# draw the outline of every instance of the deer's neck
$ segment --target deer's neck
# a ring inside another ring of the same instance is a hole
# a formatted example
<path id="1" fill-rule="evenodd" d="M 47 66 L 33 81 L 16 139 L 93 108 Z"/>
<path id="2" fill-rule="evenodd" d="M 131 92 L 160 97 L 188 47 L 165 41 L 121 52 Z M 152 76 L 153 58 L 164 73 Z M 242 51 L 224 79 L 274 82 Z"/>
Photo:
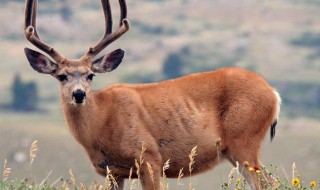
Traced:
<path id="1" fill-rule="evenodd" d="M 94 130 L 97 126 L 97 122 L 96 124 L 94 114 L 96 109 L 98 109 L 93 97 L 92 96 L 88 96 L 84 105 L 74 105 L 67 102 L 62 101 L 62 107 L 64 114 L 65 119 L 69 128 L 69 129 L 74 136 L 83 146 L 87 146 L 91 144 L 92 143 L 91 141 Z"/>

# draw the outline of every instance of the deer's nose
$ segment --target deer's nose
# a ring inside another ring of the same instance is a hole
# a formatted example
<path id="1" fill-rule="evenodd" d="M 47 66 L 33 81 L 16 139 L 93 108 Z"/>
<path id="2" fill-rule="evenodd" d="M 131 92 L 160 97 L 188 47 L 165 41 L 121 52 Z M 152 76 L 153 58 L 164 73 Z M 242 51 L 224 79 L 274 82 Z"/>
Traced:
<path id="1" fill-rule="evenodd" d="M 76 102 L 76 103 L 80 104 L 83 103 L 84 100 L 86 96 L 86 93 L 84 91 L 80 90 L 77 90 L 72 93 L 74 94 L 72 94 Z"/>

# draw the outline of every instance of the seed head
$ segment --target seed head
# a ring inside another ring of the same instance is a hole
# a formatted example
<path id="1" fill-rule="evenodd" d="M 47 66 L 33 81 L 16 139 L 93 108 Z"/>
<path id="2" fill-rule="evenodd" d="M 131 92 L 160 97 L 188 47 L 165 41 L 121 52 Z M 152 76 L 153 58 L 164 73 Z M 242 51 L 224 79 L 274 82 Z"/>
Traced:
<path id="1" fill-rule="evenodd" d="M 246 169 L 247 168 L 249 167 L 249 162 L 245 161 L 244 160 L 243 165 Z"/>
<path id="2" fill-rule="evenodd" d="M 215 141 L 216 148 L 217 147 L 221 147 L 222 143 L 221 145 L 221 138 L 217 138 Z"/>

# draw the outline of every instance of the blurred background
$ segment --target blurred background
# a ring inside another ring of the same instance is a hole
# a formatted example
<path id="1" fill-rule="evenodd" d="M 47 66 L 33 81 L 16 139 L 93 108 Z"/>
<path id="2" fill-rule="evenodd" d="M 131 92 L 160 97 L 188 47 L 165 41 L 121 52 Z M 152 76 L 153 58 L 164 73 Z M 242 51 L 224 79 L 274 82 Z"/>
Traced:
<path id="1" fill-rule="evenodd" d="M 159 81 L 201 71 L 206 71 L 228 66 L 237 66 L 257 72 L 266 78 L 280 93 L 283 100 L 281 118 L 278 123 L 276 138 L 270 145 L 269 136 L 263 146 L 261 155 L 264 165 L 278 165 L 278 173 L 283 176 L 291 176 L 291 166 L 295 162 L 299 172 L 306 181 L 319 180 L 320 152 L 320 76 L 320 0 L 281 0 L 277 1 L 252 0 L 128 0 L 128 17 L 131 23 L 131 30 L 107 48 L 104 53 L 120 48 L 127 50 L 121 66 L 112 73 L 98 75 L 92 82 L 95 90 L 116 82 L 143 83 Z M 73 138 L 65 125 L 58 95 L 58 83 L 53 77 L 36 73 L 30 66 L 24 54 L 23 47 L 35 48 L 25 40 L 23 32 L 24 0 L 0 0 L 0 162 L 8 161 L 7 167 L 12 167 L 11 179 L 30 177 L 29 150 L 32 141 L 38 140 L 37 158 L 34 162 L 32 171 L 38 181 L 44 179 L 47 174 L 52 171 L 49 181 L 54 181 L 60 177 L 69 178 L 68 170 L 71 168 L 78 182 L 90 183 L 94 180 L 103 180 L 93 170 L 83 148 Z M 40 0 L 37 23 L 40 37 L 69 58 L 80 58 L 90 45 L 95 44 L 104 33 L 104 20 L 100 1 L 78 0 Z M 225 182 L 231 169 L 231 164 L 226 162 L 211 171 L 193 178 L 193 184 L 196 189 L 211 189 L 220 185 L 220 173 L 218 167 L 222 170 L 222 178 Z M 119 7 L 116 0 L 112 0 L 112 5 L 115 28 L 119 17 Z M 173 179 L 171 189 L 175 189 L 176 183 Z M 184 181 L 186 188 L 189 181 Z"/>

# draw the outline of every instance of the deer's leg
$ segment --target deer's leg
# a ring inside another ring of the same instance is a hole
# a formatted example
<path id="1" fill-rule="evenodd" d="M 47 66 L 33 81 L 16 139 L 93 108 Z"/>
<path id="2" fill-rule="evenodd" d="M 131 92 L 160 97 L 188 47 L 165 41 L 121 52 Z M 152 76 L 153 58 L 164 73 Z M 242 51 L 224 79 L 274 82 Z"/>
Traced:
<path id="1" fill-rule="evenodd" d="M 244 168 L 244 162 L 248 162 L 249 163 L 249 167 L 253 167 L 260 170 L 260 164 L 258 160 L 258 151 L 253 151 L 252 149 L 248 149 L 241 147 L 237 146 L 239 147 L 234 147 L 228 150 L 227 158 L 235 167 L 237 161 L 239 164 L 239 170 L 245 178 L 250 186 L 252 190 L 261 190 L 263 189 L 259 180 L 259 174 L 255 170 L 251 171 L 247 168 Z"/>
<path id="2" fill-rule="evenodd" d="M 152 169 L 152 173 L 151 175 L 150 171 L 147 167 L 147 165 L 144 166 L 143 168 L 144 168 L 141 174 L 141 182 L 143 189 L 144 190 L 160 190 L 160 185 L 161 171 L 161 167 L 158 165 L 153 165 L 153 164 L 151 165 Z"/>
<path id="3" fill-rule="evenodd" d="M 141 182 L 143 190 L 160 190 L 160 183 L 161 175 L 162 163 L 160 154 L 158 152 L 158 156 L 157 154 L 145 154 L 144 158 L 144 162 L 141 167 L 141 174 L 140 172 Z"/>
<path id="4" fill-rule="evenodd" d="M 251 171 L 247 168 L 243 168 L 245 167 L 241 164 L 241 161 L 237 161 L 239 162 L 239 171 L 243 173 L 242 174 L 247 181 L 250 186 L 252 190 L 262 190 L 262 187 L 259 181 L 258 173 L 255 171 Z"/>
<path id="5" fill-rule="evenodd" d="M 269 173 L 265 168 L 262 172 L 263 172 L 263 176 L 265 180 L 266 181 L 268 186 L 272 186 L 274 188 L 278 187 L 279 184 L 277 180 L 271 175 Z M 264 167 L 260 162 L 260 167 L 262 168 Z"/>
<path id="6" fill-rule="evenodd" d="M 124 183 L 125 179 L 121 178 L 120 179 L 116 179 L 117 185 L 117 186 L 112 185 L 111 190 L 124 190 Z"/>

